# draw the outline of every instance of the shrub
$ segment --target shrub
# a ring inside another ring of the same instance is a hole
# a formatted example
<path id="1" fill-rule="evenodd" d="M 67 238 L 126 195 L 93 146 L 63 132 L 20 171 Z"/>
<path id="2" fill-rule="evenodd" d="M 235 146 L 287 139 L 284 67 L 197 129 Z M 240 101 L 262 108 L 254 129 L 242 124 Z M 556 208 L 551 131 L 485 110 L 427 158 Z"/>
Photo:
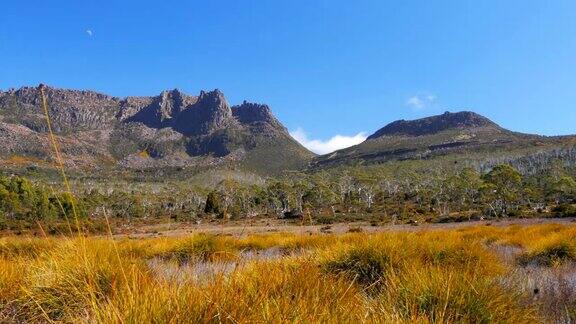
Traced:
<path id="1" fill-rule="evenodd" d="M 361 233 L 363 231 L 361 227 L 350 227 L 348 230 L 349 233 Z"/>
<path id="2" fill-rule="evenodd" d="M 336 222 L 336 218 L 332 216 L 325 215 L 321 215 L 316 217 L 315 218 L 316 223 L 321 224 L 332 224 Z"/>
<path id="3" fill-rule="evenodd" d="M 220 194 L 216 191 L 213 191 L 208 194 L 205 207 L 204 212 L 208 214 L 221 214 L 224 212 L 223 207 L 221 203 L 221 198 Z"/>
<path id="4" fill-rule="evenodd" d="M 576 207 L 575 205 L 567 204 L 562 204 L 553 208 L 552 212 L 554 213 L 554 216 L 559 217 L 576 217 Z"/>

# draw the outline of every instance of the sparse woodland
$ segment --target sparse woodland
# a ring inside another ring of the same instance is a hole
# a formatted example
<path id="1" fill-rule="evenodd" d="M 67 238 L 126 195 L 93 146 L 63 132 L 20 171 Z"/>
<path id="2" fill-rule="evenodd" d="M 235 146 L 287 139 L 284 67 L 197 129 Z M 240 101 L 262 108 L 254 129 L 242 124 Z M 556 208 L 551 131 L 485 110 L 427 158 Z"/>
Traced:
<path id="1" fill-rule="evenodd" d="M 65 221 L 72 216 L 72 198 L 76 202 L 78 215 L 88 230 L 101 231 L 106 216 L 114 223 L 218 220 L 216 219 L 275 218 L 295 219 L 316 224 L 360 220 L 369 221 L 375 224 L 390 223 L 454 222 L 471 220 L 512 217 L 567 217 L 576 215 L 576 171 L 571 151 L 545 155 L 541 154 L 516 159 L 488 161 L 480 164 L 452 162 L 449 158 L 427 161 L 404 161 L 364 167 L 342 167 L 314 172 L 289 173 L 284 176 L 253 181 L 242 177 L 228 177 L 220 179 L 211 186 L 190 185 L 176 181 L 159 189 L 144 181 L 141 186 L 128 189 L 101 189 L 96 185 L 82 185 L 73 198 L 63 192 L 61 185 L 15 176 L 3 176 L 0 181 L 0 225 L 2 229 L 19 231 L 36 227 L 39 220 L 45 223 L 48 230 L 58 232 L 66 229 Z"/>

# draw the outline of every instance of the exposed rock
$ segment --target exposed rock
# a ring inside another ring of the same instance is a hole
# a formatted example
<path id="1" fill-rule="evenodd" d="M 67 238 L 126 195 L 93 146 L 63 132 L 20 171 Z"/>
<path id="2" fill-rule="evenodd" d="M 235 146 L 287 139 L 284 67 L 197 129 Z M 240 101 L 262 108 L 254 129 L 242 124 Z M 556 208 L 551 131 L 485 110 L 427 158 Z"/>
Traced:
<path id="1" fill-rule="evenodd" d="M 130 97 L 121 102 L 122 111 L 119 119 L 129 122 L 140 122 L 150 127 L 158 128 L 167 127 L 172 127 L 173 120 L 185 109 L 198 101 L 197 97 L 186 95 L 176 89 L 169 91 L 163 91 L 161 95 L 152 98 Z"/>
<path id="2" fill-rule="evenodd" d="M 64 155 L 76 165 L 94 167 L 99 161 L 113 162 L 116 166 L 137 168 L 194 165 L 199 163 L 205 165 L 207 160 L 198 157 L 215 157 L 218 162 L 210 162 L 211 165 L 222 165 L 227 161 L 234 164 L 241 163 L 265 165 L 260 159 L 279 160 L 272 163 L 276 170 L 261 170 L 274 172 L 306 163 L 313 155 L 290 137 L 287 131 L 272 114 L 268 106 L 248 103 L 230 108 L 222 92 L 218 90 L 207 92 L 201 91 L 199 96 L 190 96 L 176 89 L 162 92 L 159 96 L 118 98 L 90 91 L 58 89 L 45 87 L 50 117 L 54 131 L 59 135 Z M 50 148 L 45 145 L 47 126 L 38 88 L 26 87 L 0 93 L 0 140 L 4 140 L 4 145 L 0 152 L 0 158 L 10 155 L 31 155 L 49 160 L 51 156 Z M 282 154 L 273 153 L 281 149 Z"/>
<path id="3" fill-rule="evenodd" d="M 263 104 L 249 103 L 245 101 L 240 105 L 232 107 L 233 114 L 241 123 L 246 124 L 250 124 L 262 122 L 266 122 L 274 124 L 279 124 L 268 106 Z"/>
<path id="4" fill-rule="evenodd" d="M 219 129 L 222 129 L 234 122 L 231 110 L 222 92 L 217 89 L 210 92 L 201 91 L 196 103 L 188 107 L 177 116 L 173 126 L 177 130 L 187 135 L 203 135 L 210 134 Z"/>

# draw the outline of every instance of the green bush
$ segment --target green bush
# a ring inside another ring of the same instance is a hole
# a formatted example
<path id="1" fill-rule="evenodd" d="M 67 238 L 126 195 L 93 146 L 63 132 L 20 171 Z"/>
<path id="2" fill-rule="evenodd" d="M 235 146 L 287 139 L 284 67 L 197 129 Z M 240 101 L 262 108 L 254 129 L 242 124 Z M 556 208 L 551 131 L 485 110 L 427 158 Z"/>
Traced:
<path id="1" fill-rule="evenodd" d="M 576 207 L 575 205 L 567 204 L 562 204 L 553 208 L 552 212 L 553 212 L 554 216 L 559 217 L 576 217 Z"/>
<path id="2" fill-rule="evenodd" d="M 208 194 L 205 207 L 204 212 L 208 214 L 220 214 L 224 213 L 223 207 L 221 202 L 221 198 L 220 194 L 216 191 L 213 191 Z"/>

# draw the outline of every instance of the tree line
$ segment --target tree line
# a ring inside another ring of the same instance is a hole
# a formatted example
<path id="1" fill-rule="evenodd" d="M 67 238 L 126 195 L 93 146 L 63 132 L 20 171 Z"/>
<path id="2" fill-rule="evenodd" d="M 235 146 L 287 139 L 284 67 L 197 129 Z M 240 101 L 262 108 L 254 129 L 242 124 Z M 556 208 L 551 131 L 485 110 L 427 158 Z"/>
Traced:
<path id="1" fill-rule="evenodd" d="M 364 219 L 376 222 L 446 222 L 487 218 L 553 216 L 563 217 L 576 215 L 575 201 L 576 193 L 575 169 L 558 159 L 546 169 L 537 173 L 523 174 L 510 164 L 497 164 L 485 173 L 471 167 L 447 168 L 373 167 L 342 168 L 335 170 L 310 173 L 294 173 L 280 178 L 268 179 L 264 184 L 246 184 L 233 180 L 223 180 L 214 188 L 185 188 L 169 192 L 137 191 L 126 192 L 120 191 L 104 192 L 94 189 L 89 189 L 70 195 L 45 184 L 33 182 L 19 176 L 0 176 L 0 228 L 8 228 L 15 223 L 32 223 L 40 221 L 60 221 L 72 218 L 74 204 L 79 218 L 97 220 L 106 217 L 124 222 L 167 219 L 182 221 L 198 221 L 204 219 L 238 219 L 260 217 L 277 217 L 319 223 Z"/>

